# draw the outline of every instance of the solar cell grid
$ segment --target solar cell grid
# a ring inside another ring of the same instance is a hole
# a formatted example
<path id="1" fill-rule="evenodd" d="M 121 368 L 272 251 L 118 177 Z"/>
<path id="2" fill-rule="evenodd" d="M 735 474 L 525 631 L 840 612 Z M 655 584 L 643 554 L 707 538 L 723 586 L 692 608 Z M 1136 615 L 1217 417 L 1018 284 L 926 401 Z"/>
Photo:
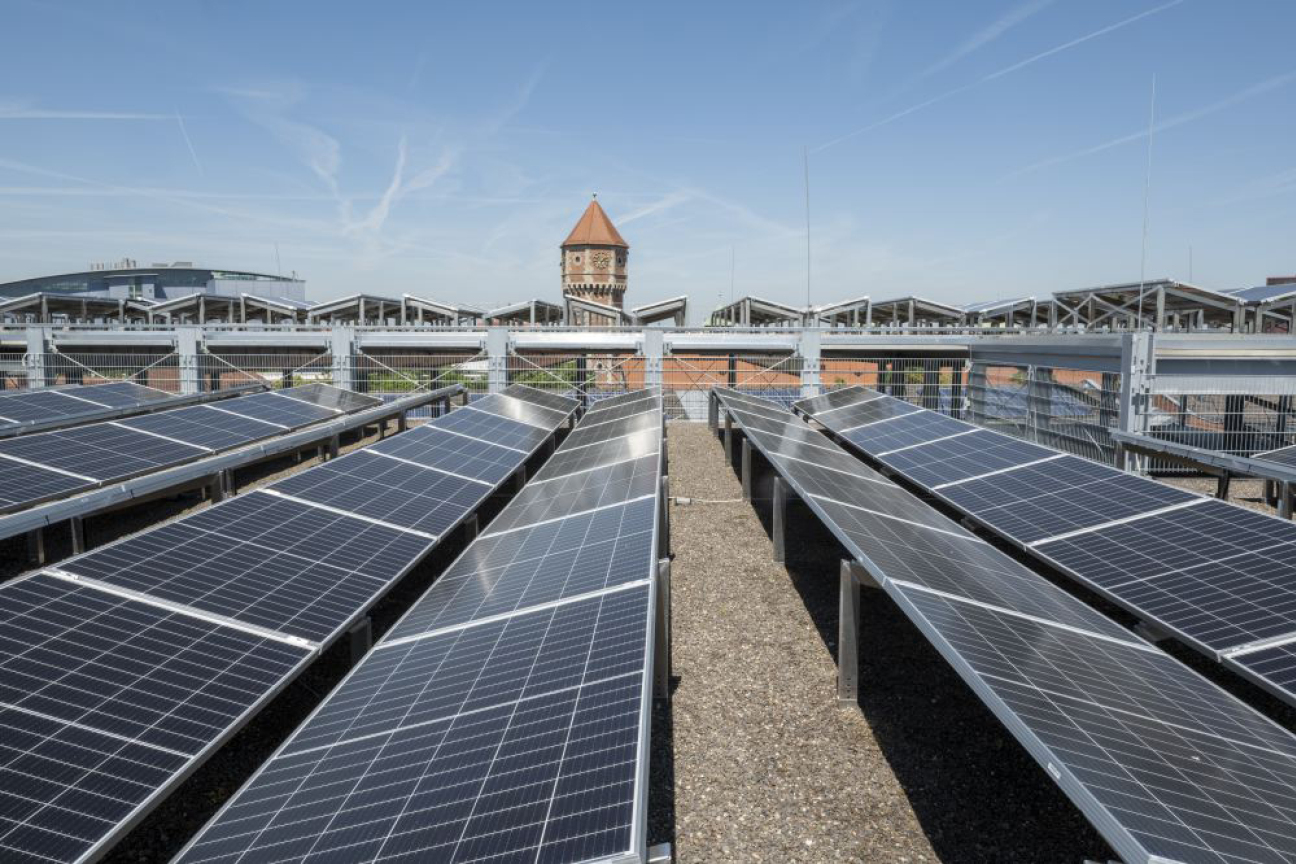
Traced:
<path id="1" fill-rule="evenodd" d="M 901 417 L 923 411 L 918 406 L 892 398 L 885 398 L 864 402 L 836 411 L 831 415 L 833 428 L 842 433 L 871 424 L 889 422 Z"/>
<path id="2" fill-rule="evenodd" d="M 950 437 L 972 432 L 974 427 L 936 412 L 919 410 L 886 422 L 867 425 L 845 433 L 844 437 L 870 454 L 878 455 L 941 439 L 954 440 Z"/>
<path id="3" fill-rule="evenodd" d="M 160 466 L 178 463 L 207 455 L 207 450 L 110 424 L 95 424 L 66 430 L 29 435 L 0 441 L 0 454 L 59 469 L 99 480 L 107 480 L 153 470 Z"/>
<path id="4" fill-rule="evenodd" d="M 225 411 L 291 429 L 338 416 L 335 410 L 311 404 L 302 400 L 283 396 L 271 392 L 239 397 L 210 406 L 218 410 Z"/>
<path id="5" fill-rule="evenodd" d="M 519 399 L 569 415 L 579 404 L 577 400 L 567 395 L 558 394 L 537 388 L 518 384 L 511 384 L 502 391 L 504 395 Z"/>
<path id="6" fill-rule="evenodd" d="M 60 568 L 66 572 L 261 627 L 322 642 L 379 591 L 395 574 L 358 572 L 321 561 L 332 559 L 325 547 L 308 556 L 197 529 L 181 521 L 67 561 Z M 411 555 L 421 551 L 421 547 L 409 549 Z"/>
<path id="7" fill-rule="evenodd" d="M 1160 651 L 1091 637 L 919 591 L 904 589 L 896 593 L 964 678 L 990 696 L 991 707 L 1003 717 L 1008 711 L 1026 726 L 1023 742 L 1040 762 L 1054 767 L 1064 788 L 1096 804 L 1106 812 L 1107 837 L 1126 860 L 1148 860 L 1242 862 L 1291 860 L 1296 854 L 1296 835 L 1289 826 L 1296 809 L 1296 755 L 1290 735 Z"/>
<path id="8" fill-rule="evenodd" d="M 158 747 L 193 756 L 218 737 L 308 655 L 304 649 L 39 574 L 0 592 L 0 703 Z"/>
<path id="9" fill-rule="evenodd" d="M 554 429 L 566 419 L 566 412 L 551 409 L 502 394 L 493 394 L 471 402 L 473 409 L 498 415 L 518 422 L 548 430 Z"/>
<path id="10" fill-rule="evenodd" d="M 116 421 L 118 425 L 175 439 L 193 445 L 218 450 L 241 446 L 255 440 L 272 437 L 283 432 L 278 426 L 216 410 L 208 406 L 196 406 Z"/>
<path id="11" fill-rule="evenodd" d="M 969 434 L 923 445 L 887 455 L 880 460 L 917 483 L 930 488 L 956 483 L 997 471 L 1016 468 L 1027 463 L 1058 456 L 1056 452 L 1009 436 L 986 430 L 977 430 Z"/>
<path id="12" fill-rule="evenodd" d="M 536 476 L 536 480 L 548 479 L 567 474 L 604 467 L 619 462 L 640 458 L 646 455 L 659 453 L 661 435 L 659 429 L 651 428 L 591 445 L 574 448 L 562 448 L 551 457 Z"/>
<path id="13" fill-rule="evenodd" d="M 326 408 L 331 408 L 343 413 L 350 413 L 364 409 L 378 406 L 382 400 L 348 390 L 317 383 L 275 390 L 275 393 Z"/>
<path id="14" fill-rule="evenodd" d="M 535 427 L 468 406 L 456 410 L 436 420 L 437 428 L 505 447 L 527 454 L 545 440 L 553 431 Z"/>
<path id="15" fill-rule="evenodd" d="M 158 788 L 184 767 L 189 757 L 6 707 L 0 707 L 0 785 L 6 792 L 0 816 L 0 855 L 5 861 L 32 864 L 78 860 L 132 815 Z"/>
<path id="16" fill-rule="evenodd" d="M 409 856 L 448 862 L 515 860 L 570 861 L 631 850 L 641 713 L 645 683 L 648 589 L 644 587 L 461 630 L 454 639 L 426 639 L 373 651 L 327 703 L 180 857 L 184 862 L 230 861 L 241 855 L 296 862 L 327 853 L 354 861 Z"/>
<path id="17" fill-rule="evenodd" d="M 547 482 L 529 484 L 489 526 L 490 534 L 518 527 L 655 494 L 660 480 L 660 460 L 655 454 L 609 466 L 605 470 L 557 476 Z"/>
<path id="18" fill-rule="evenodd" d="M 438 581 L 436 590 L 430 591 L 393 630 L 389 639 L 401 638 L 641 580 L 646 576 L 645 562 L 652 561 L 657 504 L 652 498 L 509 532 L 481 537 Z"/>
<path id="19" fill-rule="evenodd" d="M 6 422 L 14 424 L 46 421 L 70 416 L 79 413 L 90 413 L 103 409 L 89 403 L 60 395 L 60 391 L 50 390 L 39 390 L 35 391 L 24 391 L 16 395 L 5 399 L 0 415 Z"/>
<path id="20" fill-rule="evenodd" d="M 9 508 L 28 504 L 47 498 L 67 494 L 80 489 L 87 489 L 93 486 L 93 482 L 9 459 L 0 457 L 0 507 Z"/>
<path id="21" fill-rule="evenodd" d="M 274 483 L 270 488 L 296 499 L 322 504 L 390 524 L 439 536 L 452 527 L 467 513 L 491 493 L 491 486 L 434 469 L 376 455 L 361 450 Z"/>
<path id="22" fill-rule="evenodd" d="M 1076 457 L 1069 456 L 944 488 L 939 493 L 959 507 L 1007 536 L 1027 543 L 1169 506 L 1202 500 L 1199 496 Z"/>
<path id="23" fill-rule="evenodd" d="M 635 390 L 614 396 L 593 398 L 595 394 L 591 393 L 591 404 L 588 409 L 587 415 L 599 414 L 622 406 L 629 403 L 633 403 L 658 398 L 655 394 L 647 390 Z"/>
<path id="24" fill-rule="evenodd" d="M 833 389 L 818 396 L 801 400 L 795 403 L 795 407 L 803 412 L 812 414 L 836 409 L 877 398 L 878 394 L 858 386 L 849 387 Z"/>
<path id="25" fill-rule="evenodd" d="M 642 430 L 652 428 L 661 423 L 661 415 L 654 411 L 648 411 L 628 417 L 604 423 L 582 425 L 564 439 L 564 447 L 569 449 L 618 437 Z"/>
<path id="26" fill-rule="evenodd" d="M 1296 631 L 1296 532 L 1291 523 L 1208 499 L 1201 504 L 1116 525 L 1077 536 L 1038 544 L 1035 551 L 1120 601 L 1136 606 L 1212 652 Z"/>
<path id="27" fill-rule="evenodd" d="M 654 398 L 641 400 L 633 403 L 627 403 L 593 416 L 587 414 L 585 420 L 581 425 L 588 430 L 598 424 L 607 424 L 634 416 L 647 413 L 660 415 L 661 407 L 661 400 Z"/>
<path id="28" fill-rule="evenodd" d="M 114 382 L 104 384 L 83 386 L 78 388 L 70 388 L 70 392 L 80 398 L 87 399 L 111 408 L 127 408 L 135 406 L 164 402 L 174 398 L 173 394 L 154 388 L 130 382 Z"/>
<path id="29" fill-rule="evenodd" d="M 777 436 L 797 443 L 802 446 L 836 452 L 840 449 L 823 435 L 812 430 L 803 423 L 795 421 L 779 420 L 748 412 L 741 407 L 733 407 L 728 410 L 739 420 L 740 427 L 751 434 L 760 433 Z"/>
<path id="30" fill-rule="evenodd" d="M 1296 466 L 1296 445 L 1293 446 L 1270 451 L 1256 455 L 1256 458 L 1290 466 Z"/>
<path id="31" fill-rule="evenodd" d="M 516 451 L 441 430 L 432 425 L 423 425 L 366 447 L 369 452 L 383 454 L 478 479 L 493 485 L 500 483 L 517 469 L 521 455 Z"/>

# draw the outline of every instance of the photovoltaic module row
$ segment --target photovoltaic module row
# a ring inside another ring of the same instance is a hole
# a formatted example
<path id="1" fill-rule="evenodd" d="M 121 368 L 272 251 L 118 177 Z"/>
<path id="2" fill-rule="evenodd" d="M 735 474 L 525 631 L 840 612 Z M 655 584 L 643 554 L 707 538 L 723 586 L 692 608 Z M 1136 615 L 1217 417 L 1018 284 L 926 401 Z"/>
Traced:
<path id="1" fill-rule="evenodd" d="M 1150 623 L 1287 700 L 1296 704 L 1296 524 L 995 432 L 855 386 L 797 404 L 797 409 L 862 451 L 984 525 Z"/>
<path id="2" fill-rule="evenodd" d="M 79 416 L 96 414 L 116 409 L 126 409 L 160 404 L 177 399 L 175 395 L 162 390 L 130 382 L 115 382 L 95 385 L 78 385 L 25 389 L 0 389 L 0 431 L 28 424 L 73 420 Z"/>
<path id="3" fill-rule="evenodd" d="M 645 850 L 646 782 L 653 623 L 662 512 L 663 420 L 661 399 L 644 391 L 590 411 L 545 466 L 180 856 L 181 862 L 574 861 L 641 860 Z M 612 436 L 576 444 L 578 437 L 601 427 Z M 639 415 L 647 419 L 628 432 L 614 425 Z M 584 450 L 598 455 L 577 461 L 570 457 Z"/>
<path id="4" fill-rule="evenodd" d="M 142 474 L 167 468 L 380 404 L 379 400 L 324 385 L 311 385 L 231 398 L 216 404 L 181 407 L 140 416 L 0 440 L 0 512 L 18 510 L 48 499 L 77 493 Z"/>
<path id="5" fill-rule="evenodd" d="M 440 463 L 433 451 L 442 434 L 436 426 L 456 413 L 157 528 L 129 537 L 0 587 L 0 836 L 0 861 L 76 862 L 98 856 L 355 621 L 532 454 L 485 441 L 450 435 L 482 458 L 447 471 L 421 462 Z M 541 434 L 532 451 L 577 409 L 536 408 L 515 396 L 496 394 L 481 400 L 489 410 L 523 416 L 546 427 L 509 419 L 493 430 L 515 442 L 524 428 Z"/>
<path id="6" fill-rule="evenodd" d="M 1127 862 L 1296 862 L 1296 738 L 1234 697 L 919 501 L 775 404 L 730 390 L 717 390 L 720 408 L 870 574 Z"/>

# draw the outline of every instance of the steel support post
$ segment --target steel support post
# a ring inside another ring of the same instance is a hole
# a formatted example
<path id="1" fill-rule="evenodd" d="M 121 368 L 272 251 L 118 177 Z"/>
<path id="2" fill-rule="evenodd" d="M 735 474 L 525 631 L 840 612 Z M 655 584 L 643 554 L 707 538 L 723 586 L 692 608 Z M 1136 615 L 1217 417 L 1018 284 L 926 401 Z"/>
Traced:
<path id="1" fill-rule="evenodd" d="M 782 563 L 786 562 L 786 537 L 788 504 L 791 491 L 786 481 L 780 476 L 776 475 L 773 482 L 772 513 L 772 535 L 775 562 Z"/>
<path id="2" fill-rule="evenodd" d="M 1121 361 L 1122 367 L 1119 412 L 1119 430 L 1136 435 L 1145 432 L 1148 418 L 1145 411 L 1152 377 L 1155 373 L 1155 351 L 1153 337 L 1147 333 L 1128 333 L 1121 336 Z M 1146 460 L 1132 454 L 1126 449 L 1123 464 L 1117 466 L 1127 470 L 1143 472 Z"/>
<path id="3" fill-rule="evenodd" d="M 49 327 L 29 326 L 26 330 L 26 353 L 23 359 L 26 375 L 26 387 L 31 389 L 47 387 L 50 382 L 47 361 L 50 350 Z"/>
<path id="4" fill-rule="evenodd" d="M 752 469 L 752 450 L 749 439 L 745 434 L 742 441 L 741 456 L 741 480 L 743 500 L 749 503 L 753 500 L 752 490 L 753 486 Z"/>
<path id="5" fill-rule="evenodd" d="M 643 338 L 641 350 L 644 364 L 644 387 L 661 394 L 663 388 L 664 358 L 664 332 L 660 329 L 646 328 L 642 331 Z"/>
<path id="6" fill-rule="evenodd" d="M 44 528 L 37 528 L 27 533 L 27 544 L 29 557 L 36 565 L 41 566 L 46 563 L 46 555 L 44 539 Z"/>
<path id="7" fill-rule="evenodd" d="M 1290 519 L 1292 515 L 1292 493 L 1293 495 L 1292 483 L 1288 481 L 1282 481 L 1278 483 L 1278 489 L 1279 499 L 1278 504 L 1279 516 L 1286 519 Z"/>
<path id="8" fill-rule="evenodd" d="M 225 499 L 225 485 L 223 477 L 223 472 L 218 472 L 212 475 L 207 487 L 209 503 L 214 504 L 219 503 Z"/>
<path id="9" fill-rule="evenodd" d="M 466 387 L 461 394 L 461 406 L 468 406 L 470 402 L 470 392 Z M 449 397 L 446 397 L 446 410 L 449 414 Z"/>
<path id="10" fill-rule="evenodd" d="M 477 538 L 479 530 L 479 521 L 477 513 L 474 512 L 463 521 L 463 530 L 465 545 L 471 544 Z"/>
<path id="11" fill-rule="evenodd" d="M 508 370 L 508 357 L 509 341 L 507 328 L 495 326 L 488 329 L 485 342 L 487 353 L 488 383 L 488 393 L 494 393 L 502 392 L 507 386 Z"/>
<path id="12" fill-rule="evenodd" d="M 658 545 L 660 557 L 669 557 L 671 553 L 670 495 L 669 490 L 669 479 L 668 475 L 662 475 L 660 483 L 660 497 L 661 503 L 659 515 L 659 540 Z"/>
<path id="13" fill-rule="evenodd" d="M 328 457 L 330 460 L 338 458 L 340 450 L 340 434 L 335 434 L 329 437 L 327 446 L 328 450 Z"/>
<path id="14" fill-rule="evenodd" d="M 353 372 L 354 374 L 356 355 L 354 328 L 347 326 L 334 326 L 330 332 L 330 349 L 332 364 L 333 385 L 342 389 L 355 390 Z"/>
<path id="15" fill-rule="evenodd" d="M 397 425 L 397 432 L 405 432 L 408 428 L 408 411 L 403 410 L 398 414 Z"/>
<path id="16" fill-rule="evenodd" d="M 822 391 L 821 382 L 821 335 L 818 329 L 802 329 L 797 350 L 801 361 L 800 382 L 800 398 L 808 398 L 820 395 Z"/>
<path id="17" fill-rule="evenodd" d="M 371 649 L 373 644 L 372 622 L 370 616 L 365 616 L 350 628 L 347 635 L 349 648 L 350 662 L 351 667 L 357 665 Z"/>
<path id="18" fill-rule="evenodd" d="M 200 393 L 200 369 L 199 328 L 194 326 L 181 326 L 176 328 L 176 352 L 178 357 L 180 392 L 185 395 Z"/>
<path id="19" fill-rule="evenodd" d="M 1217 483 L 1216 497 L 1222 500 L 1228 500 L 1232 476 L 1229 471 L 1225 470 L 1220 473 Z"/>
<path id="20" fill-rule="evenodd" d="M 863 569 L 853 561 L 842 560 L 840 568 L 838 657 L 838 703 L 853 705 L 858 702 L 858 669 L 861 581 L 857 572 Z"/>
<path id="21" fill-rule="evenodd" d="M 669 557 L 658 560 L 654 644 L 654 697 L 659 700 L 668 701 L 670 697 L 671 659 L 671 592 L 670 588 L 671 576 L 671 563 Z"/>
<path id="22" fill-rule="evenodd" d="M 726 462 L 731 465 L 733 458 L 733 432 L 732 417 L 727 410 L 724 413 L 724 449 Z"/>
<path id="23" fill-rule="evenodd" d="M 718 434 L 719 428 L 719 401 L 713 390 L 708 393 L 708 423 L 710 431 L 714 434 Z"/>
<path id="24" fill-rule="evenodd" d="M 71 545 L 73 554 L 80 554 L 86 551 L 84 527 L 83 517 L 75 516 L 69 519 L 69 526 L 71 538 Z"/>
<path id="25" fill-rule="evenodd" d="M 514 475 L 514 492 L 521 492 L 525 486 L 527 481 L 527 470 L 525 464 L 517 469 Z"/>

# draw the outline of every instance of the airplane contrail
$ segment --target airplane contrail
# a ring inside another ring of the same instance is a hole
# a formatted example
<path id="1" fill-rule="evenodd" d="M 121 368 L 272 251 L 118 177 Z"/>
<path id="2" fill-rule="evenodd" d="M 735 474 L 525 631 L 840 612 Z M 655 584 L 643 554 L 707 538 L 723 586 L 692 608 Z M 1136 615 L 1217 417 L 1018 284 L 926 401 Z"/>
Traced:
<path id="1" fill-rule="evenodd" d="M 810 153 L 817 153 L 878 128 L 882 127 L 943 101 L 1000 78 L 1092 40 L 1124 28 L 1144 19 L 1182 4 L 1186 0 L 1172 0 L 1163 4 L 1036 54 L 963 85 L 904 109 L 811 149 Z"/>

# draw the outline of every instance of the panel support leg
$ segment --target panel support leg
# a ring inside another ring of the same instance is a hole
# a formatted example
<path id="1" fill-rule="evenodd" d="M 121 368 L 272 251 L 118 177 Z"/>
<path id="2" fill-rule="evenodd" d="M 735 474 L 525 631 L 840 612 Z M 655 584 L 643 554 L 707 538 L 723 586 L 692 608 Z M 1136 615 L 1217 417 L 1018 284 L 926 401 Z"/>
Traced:
<path id="1" fill-rule="evenodd" d="M 474 512 L 464 520 L 463 524 L 465 544 L 471 544 L 477 538 L 479 530 L 479 523 L 478 514 Z"/>
<path id="2" fill-rule="evenodd" d="M 786 560 L 786 543 L 787 515 L 789 500 L 794 494 L 782 476 L 776 475 L 774 479 L 773 494 L 772 536 L 775 562 L 783 564 Z"/>
<path id="3" fill-rule="evenodd" d="M 398 414 L 397 428 L 398 432 L 405 432 L 408 428 L 408 410 L 403 410 Z"/>
<path id="4" fill-rule="evenodd" d="M 525 464 L 517 469 L 514 476 L 515 492 L 521 492 L 525 486 L 527 479 L 527 473 Z"/>
<path id="5" fill-rule="evenodd" d="M 212 476 L 208 484 L 208 499 L 210 504 L 217 504 L 224 500 L 225 494 L 225 486 L 223 478 L 223 472 L 218 472 Z"/>
<path id="6" fill-rule="evenodd" d="M 669 557 L 671 553 L 670 497 L 669 490 L 669 477 L 665 475 L 661 477 L 660 490 L 660 499 L 661 503 L 659 515 L 659 555 L 663 557 Z"/>
<path id="7" fill-rule="evenodd" d="M 708 394 L 708 427 L 713 434 L 718 434 L 719 420 L 719 402 L 713 390 Z"/>
<path id="8" fill-rule="evenodd" d="M 69 519 L 69 525 L 71 537 L 72 554 L 79 554 L 84 553 L 86 549 L 83 518 L 74 516 Z"/>
<path id="9" fill-rule="evenodd" d="M 838 703 L 854 705 L 858 700 L 858 636 L 860 621 L 860 582 L 856 574 L 857 565 L 850 561 L 842 560 L 840 570 L 838 660 Z"/>
<path id="10" fill-rule="evenodd" d="M 331 436 L 328 442 L 328 457 L 330 460 L 338 458 L 340 449 L 340 435 L 336 434 Z"/>
<path id="11" fill-rule="evenodd" d="M 461 405 L 466 407 L 469 403 L 470 399 L 470 393 L 466 388 L 461 395 Z M 448 403 L 448 397 L 447 400 Z"/>
<path id="12" fill-rule="evenodd" d="M 1220 473 L 1217 484 L 1216 497 L 1222 500 L 1227 500 L 1229 495 L 1232 475 L 1226 470 Z"/>
<path id="13" fill-rule="evenodd" d="M 727 412 L 724 413 L 724 449 L 726 462 L 731 465 L 733 458 L 733 433 L 732 416 Z"/>
<path id="14" fill-rule="evenodd" d="M 741 455 L 741 480 L 743 500 L 749 503 L 753 500 L 752 489 L 753 484 L 752 473 L 752 450 L 749 439 L 744 435 L 742 442 Z"/>
<path id="15" fill-rule="evenodd" d="M 1278 504 L 1280 517 L 1290 519 L 1292 515 L 1292 484 L 1288 481 L 1280 481 L 1278 485 L 1279 500 Z"/>
<path id="16" fill-rule="evenodd" d="M 37 528 L 27 533 L 27 546 L 30 559 L 38 566 L 43 566 L 46 562 L 46 557 L 43 528 Z"/>
<path id="17" fill-rule="evenodd" d="M 670 583 L 671 562 L 669 558 L 663 558 L 658 561 L 655 621 L 654 650 L 654 699 L 668 701 L 670 697 L 670 683 L 671 671 L 670 666 L 671 648 L 670 644 L 671 634 L 670 609 L 671 604 Z"/>
<path id="18" fill-rule="evenodd" d="M 370 616 L 366 616 L 350 628 L 347 635 L 349 647 L 350 662 L 353 667 L 362 660 L 373 646 L 372 623 Z"/>
<path id="19" fill-rule="evenodd" d="M 674 860 L 672 845 L 668 842 L 664 842 L 650 847 L 647 851 L 647 864 L 673 864 Z"/>
<path id="20" fill-rule="evenodd" d="M 223 488 L 223 493 L 224 497 L 232 497 L 237 494 L 237 489 L 233 469 L 226 469 L 219 474 Z"/>

